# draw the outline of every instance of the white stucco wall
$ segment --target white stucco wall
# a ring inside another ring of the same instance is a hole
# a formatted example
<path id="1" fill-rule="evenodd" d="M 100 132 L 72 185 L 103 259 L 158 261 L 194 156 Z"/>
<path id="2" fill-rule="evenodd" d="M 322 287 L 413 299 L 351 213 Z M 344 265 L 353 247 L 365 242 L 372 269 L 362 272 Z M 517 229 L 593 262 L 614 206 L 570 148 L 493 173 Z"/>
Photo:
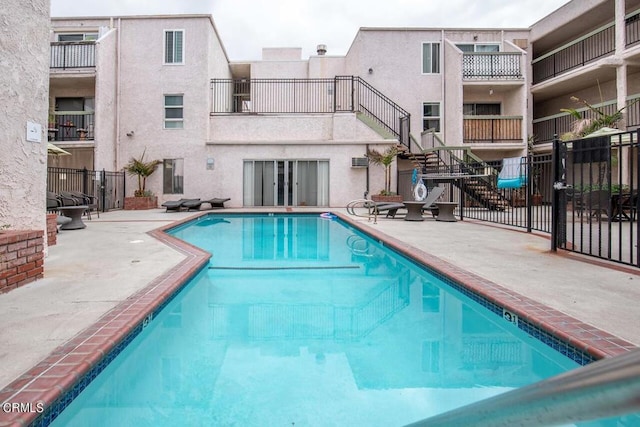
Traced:
<path id="1" fill-rule="evenodd" d="M 48 98 L 49 64 L 49 0 L 34 0 L 27 2 L 19 0 L 5 0 L 0 11 L 0 21 L 2 25 L 0 32 L 0 90 L 3 100 L 0 115 L 0 151 L 0 226 L 8 226 L 12 229 L 46 229 L 46 183 Z M 40 142 L 27 141 L 27 121 L 40 125 Z"/>
<path id="2" fill-rule="evenodd" d="M 228 63 L 222 48 L 214 33 L 211 19 L 207 16 L 196 16 L 184 17 L 171 17 L 143 18 L 124 18 L 117 23 L 120 34 L 120 68 L 118 77 L 120 98 L 118 114 L 118 168 L 122 168 L 132 157 L 140 157 L 146 149 L 145 160 L 185 158 L 185 182 L 187 182 L 187 170 L 190 174 L 198 164 L 204 167 L 207 156 L 205 145 L 208 135 L 210 103 L 210 78 L 215 77 L 228 77 Z M 164 30 L 184 30 L 184 65 L 163 65 Z M 184 110 L 184 129 L 164 129 L 164 95 L 183 94 Z M 148 180 L 147 188 L 162 198 L 162 167 Z M 127 195 L 132 195 L 137 185 L 133 177 L 127 180 Z M 211 70 L 222 75 L 211 75 Z"/>
<path id="3" fill-rule="evenodd" d="M 96 42 L 96 67 L 95 90 L 95 111 L 96 109 L 94 136 L 94 166 L 96 170 L 115 171 L 118 167 L 116 161 L 116 142 L 118 137 L 117 130 L 117 95 L 118 89 L 117 74 L 118 70 L 117 49 L 117 33 L 116 29 L 112 29 Z"/>

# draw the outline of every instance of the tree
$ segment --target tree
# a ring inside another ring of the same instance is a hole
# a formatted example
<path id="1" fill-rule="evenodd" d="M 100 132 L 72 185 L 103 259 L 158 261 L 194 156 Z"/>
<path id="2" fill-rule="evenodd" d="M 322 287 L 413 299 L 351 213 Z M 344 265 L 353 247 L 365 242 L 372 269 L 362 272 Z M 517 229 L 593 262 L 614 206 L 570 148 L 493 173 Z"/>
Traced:
<path id="1" fill-rule="evenodd" d="M 391 181 L 391 166 L 396 157 L 398 153 L 398 149 L 393 145 L 386 150 L 382 153 L 374 149 L 368 149 L 366 156 L 372 163 L 378 165 L 382 165 L 385 169 L 385 189 L 380 193 L 384 195 L 389 195 L 393 194 L 390 189 Z"/>
<path id="2" fill-rule="evenodd" d="M 138 189 L 134 193 L 134 197 L 143 197 L 148 195 L 146 191 L 146 178 L 153 174 L 162 162 L 159 160 L 145 161 L 144 158 L 146 152 L 146 148 L 145 150 L 138 160 L 132 157 L 127 165 L 125 165 L 124 169 L 130 176 L 137 176 L 138 182 Z"/>
<path id="3" fill-rule="evenodd" d="M 599 108 L 595 107 L 582 99 L 572 96 L 570 99 L 574 102 L 581 103 L 586 106 L 588 110 L 595 114 L 595 118 L 586 118 L 582 116 L 581 112 L 576 109 L 561 109 L 560 111 L 568 113 L 577 120 L 572 125 L 571 131 L 562 135 L 561 139 L 566 140 L 577 139 L 590 134 L 602 128 L 607 127 L 615 128 L 622 117 L 622 111 L 637 102 L 637 100 L 619 109 L 611 114 L 607 114 Z"/>

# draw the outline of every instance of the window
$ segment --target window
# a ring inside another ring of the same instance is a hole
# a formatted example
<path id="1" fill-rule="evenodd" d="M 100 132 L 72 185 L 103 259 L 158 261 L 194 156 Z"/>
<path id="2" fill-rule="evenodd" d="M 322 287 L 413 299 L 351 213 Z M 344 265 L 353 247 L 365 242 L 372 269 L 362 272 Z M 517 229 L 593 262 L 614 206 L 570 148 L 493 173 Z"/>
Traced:
<path id="1" fill-rule="evenodd" d="M 163 194 L 183 194 L 184 192 L 183 184 L 184 168 L 184 159 L 163 159 Z"/>
<path id="2" fill-rule="evenodd" d="M 165 30 L 165 41 L 164 64 L 183 64 L 183 48 L 184 30 Z"/>
<path id="3" fill-rule="evenodd" d="M 437 132 L 440 132 L 440 103 L 423 103 L 423 130 L 433 129 Z"/>
<path id="4" fill-rule="evenodd" d="M 57 34 L 57 40 L 60 42 L 87 41 L 95 41 L 98 37 L 98 33 L 68 33 L 64 34 Z"/>
<path id="5" fill-rule="evenodd" d="M 463 106 L 463 115 L 500 115 L 501 111 L 500 104 L 498 103 L 464 103 Z"/>
<path id="6" fill-rule="evenodd" d="M 164 116 L 164 129 L 183 129 L 183 95 L 164 95 L 164 107 L 165 111 Z"/>
<path id="7" fill-rule="evenodd" d="M 465 53 L 482 52 L 499 52 L 500 48 L 500 44 L 455 44 L 461 51 Z"/>
<path id="8" fill-rule="evenodd" d="M 423 54 L 422 63 L 422 72 L 425 74 L 432 74 L 440 72 L 440 43 L 423 43 L 422 56 Z"/>

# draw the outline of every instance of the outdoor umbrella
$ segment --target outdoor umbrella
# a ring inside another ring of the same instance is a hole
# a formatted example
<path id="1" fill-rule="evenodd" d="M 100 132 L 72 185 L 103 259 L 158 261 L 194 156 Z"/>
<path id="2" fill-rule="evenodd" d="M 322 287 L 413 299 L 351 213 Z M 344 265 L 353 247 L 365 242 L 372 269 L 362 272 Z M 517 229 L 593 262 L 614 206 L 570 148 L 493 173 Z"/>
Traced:
<path id="1" fill-rule="evenodd" d="M 57 156 L 64 155 L 70 155 L 72 154 L 63 149 L 58 147 L 52 143 L 48 143 L 48 155 L 53 155 Z"/>

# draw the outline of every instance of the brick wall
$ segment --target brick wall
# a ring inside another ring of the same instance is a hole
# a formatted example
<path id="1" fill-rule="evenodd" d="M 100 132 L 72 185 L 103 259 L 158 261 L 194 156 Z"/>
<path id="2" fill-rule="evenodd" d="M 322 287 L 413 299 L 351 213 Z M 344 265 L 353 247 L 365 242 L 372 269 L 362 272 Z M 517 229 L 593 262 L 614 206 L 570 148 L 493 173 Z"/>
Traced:
<path id="1" fill-rule="evenodd" d="M 57 241 L 57 214 L 47 214 L 46 218 L 47 232 L 47 246 L 51 246 L 56 245 Z"/>
<path id="2" fill-rule="evenodd" d="M 0 232 L 0 293 L 4 293 L 43 277 L 44 267 L 43 239 L 44 233 L 42 230 L 23 230 L 19 231 L 4 231 Z"/>

